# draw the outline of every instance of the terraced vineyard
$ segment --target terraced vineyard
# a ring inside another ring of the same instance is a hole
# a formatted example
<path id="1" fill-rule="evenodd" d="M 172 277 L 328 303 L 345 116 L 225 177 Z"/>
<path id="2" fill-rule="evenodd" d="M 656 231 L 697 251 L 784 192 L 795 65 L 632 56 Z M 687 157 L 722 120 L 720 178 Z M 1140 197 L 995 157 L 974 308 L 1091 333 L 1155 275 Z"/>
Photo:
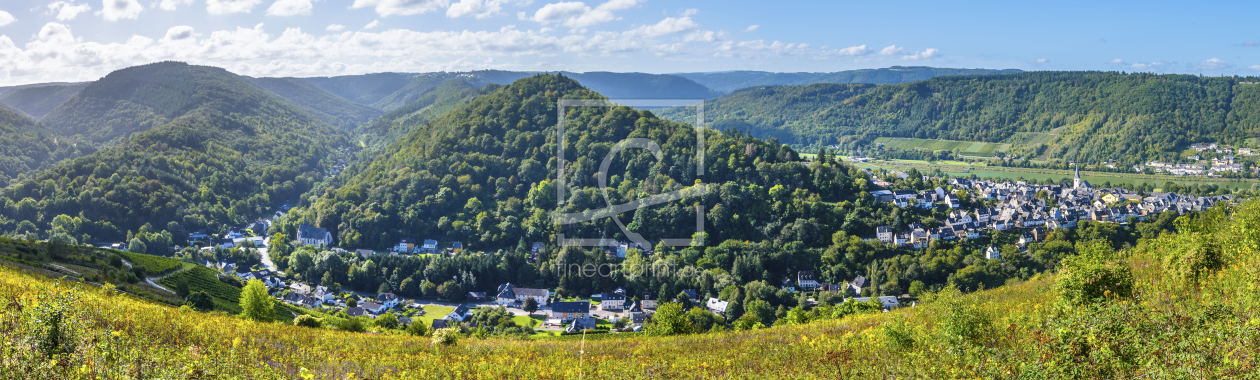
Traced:
<path id="1" fill-rule="evenodd" d="M 190 264 L 182 261 L 164 257 L 139 253 L 120 251 L 118 253 L 134 266 L 141 268 L 150 275 L 155 275 L 164 274 L 175 270 Z"/>
<path id="2" fill-rule="evenodd" d="M 159 281 L 161 285 L 173 289 L 177 287 L 180 280 L 186 281 L 190 292 L 204 291 L 215 299 L 215 308 L 233 313 L 240 313 L 239 303 L 240 289 L 218 280 L 218 272 L 200 265 L 192 267 L 188 270 L 171 275 Z"/>
<path id="3" fill-rule="evenodd" d="M 876 143 L 881 143 L 888 147 L 906 150 L 916 149 L 936 151 L 961 151 L 962 155 L 968 156 L 985 157 L 992 157 L 996 153 L 1001 152 L 1005 152 L 1011 148 L 1011 144 L 960 141 L 929 139 L 903 138 L 882 137 L 875 140 Z"/>

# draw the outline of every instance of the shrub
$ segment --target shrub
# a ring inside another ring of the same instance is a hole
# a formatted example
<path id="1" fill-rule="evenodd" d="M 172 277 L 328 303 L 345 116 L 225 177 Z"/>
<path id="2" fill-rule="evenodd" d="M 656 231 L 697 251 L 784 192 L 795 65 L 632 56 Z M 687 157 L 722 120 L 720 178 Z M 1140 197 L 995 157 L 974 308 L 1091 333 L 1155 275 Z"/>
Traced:
<path id="1" fill-rule="evenodd" d="M 438 329 L 433 332 L 431 341 L 433 345 L 450 346 L 457 344 L 460 334 L 459 328 L 444 328 L 442 329 Z"/>
<path id="2" fill-rule="evenodd" d="M 912 327 L 902 318 L 897 318 L 883 325 L 882 330 L 885 340 L 891 347 L 902 350 L 908 350 L 913 348 L 915 344 L 913 336 Z"/>
<path id="3" fill-rule="evenodd" d="M 943 310 L 940 319 L 941 330 L 952 344 L 961 344 L 966 343 L 977 344 L 985 335 L 991 327 L 991 322 L 987 315 L 983 314 L 977 306 L 967 301 L 957 289 L 951 286 L 940 292 L 937 298 L 937 302 Z"/>
<path id="4" fill-rule="evenodd" d="M 307 327 L 316 328 L 320 328 L 322 323 L 320 319 L 312 316 L 303 314 L 295 318 L 293 322 L 293 325 Z"/>
<path id="5" fill-rule="evenodd" d="M 1077 305 L 1089 303 L 1109 297 L 1128 298 L 1132 296 L 1134 279 L 1131 269 L 1127 263 L 1115 257 L 1107 243 L 1103 241 L 1094 241 L 1078 244 L 1078 255 L 1065 258 L 1060 264 L 1060 274 L 1054 287 L 1060 292 L 1062 301 Z"/>
<path id="6" fill-rule="evenodd" d="M 421 320 L 416 320 L 409 325 L 405 331 L 409 334 L 415 336 L 429 336 L 432 332 L 429 327 L 424 324 Z"/>
<path id="7" fill-rule="evenodd" d="M 1223 250 L 1220 244 L 1208 240 L 1208 238 L 1199 233 L 1182 234 L 1189 240 L 1188 249 L 1170 249 L 1165 255 L 1162 262 L 1164 270 L 1181 284 L 1186 285 L 1198 284 L 1206 275 L 1222 267 L 1224 260 Z"/>

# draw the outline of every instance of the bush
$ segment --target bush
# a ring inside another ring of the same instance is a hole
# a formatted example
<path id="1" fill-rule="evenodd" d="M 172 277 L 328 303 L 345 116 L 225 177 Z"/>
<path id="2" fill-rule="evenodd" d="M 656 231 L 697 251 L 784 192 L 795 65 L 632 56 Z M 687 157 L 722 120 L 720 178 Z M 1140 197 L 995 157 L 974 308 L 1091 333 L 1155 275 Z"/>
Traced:
<path id="1" fill-rule="evenodd" d="M 961 344 L 965 343 L 978 344 L 991 327 L 991 322 L 988 316 L 982 313 L 976 305 L 968 302 L 958 290 L 950 286 L 939 294 L 937 300 L 943 312 L 940 319 L 942 332 L 952 344 Z"/>
<path id="2" fill-rule="evenodd" d="M 416 320 L 409 325 L 405 331 L 409 334 L 415 336 L 429 336 L 432 332 L 429 327 L 424 324 L 421 320 Z"/>
<path id="3" fill-rule="evenodd" d="M 1128 264 L 1115 257 L 1107 243 L 1103 241 L 1094 241 L 1078 244 L 1078 255 L 1065 258 L 1060 264 L 1060 274 L 1054 287 L 1061 292 L 1061 299 L 1067 303 L 1077 305 L 1090 303 L 1110 297 L 1119 298 L 1127 298 L 1132 297 L 1134 277 Z"/>
<path id="4" fill-rule="evenodd" d="M 316 328 L 321 327 L 322 323 L 320 319 L 312 316 L 303 314 L 304 315 L 300 315 L 294 319 L 293 324 L 297 326 Z"/>
<path id="5" fill-rule="evenodd" d="M 433 345 L 450 346 L 457 344 L 460 334 L 459 328 L 444 328 L 442 329 L 438 329 L 433 332 L 431 341 Z"/>
<path id="6" fill-rule="evenodd" d="M 892 347 L 901 350 L 908 350 L 914 348 L 915 342 L 911 326 L 902 318 L 898 318 L 883 325 L 882 329 L 886 342 Z"/>

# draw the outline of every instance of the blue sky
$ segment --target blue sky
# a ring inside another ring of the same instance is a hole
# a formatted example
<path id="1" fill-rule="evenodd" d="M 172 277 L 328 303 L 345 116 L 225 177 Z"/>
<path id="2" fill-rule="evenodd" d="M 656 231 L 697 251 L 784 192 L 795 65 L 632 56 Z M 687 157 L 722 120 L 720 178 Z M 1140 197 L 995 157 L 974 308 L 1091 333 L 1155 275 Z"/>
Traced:
<path id="1" fill-rule="evenodd" d="M 988 1 L 950 2 L 880 1 L 770 2 L 621 0 L 600 1 L 478 0 L 101 0 L 11 1 L 0 2 L 0 85 L 97 79 L 113 70 L 156 61 L 173 60 L 224 67 L 236 73 L 255 76 L 318 76 L 383 72 L 467 71 L 475 69 L 670 72 L 745 70 L 821 72 L 906 65 L 1037 70 L 1105 70 L 1216 75 L 1260 75 L 1260 30 L 1252 17 L 1260 7 L 1254 2 L 1221 2 L 1189 5 L 1170 2 L 1006 2 Z"/>

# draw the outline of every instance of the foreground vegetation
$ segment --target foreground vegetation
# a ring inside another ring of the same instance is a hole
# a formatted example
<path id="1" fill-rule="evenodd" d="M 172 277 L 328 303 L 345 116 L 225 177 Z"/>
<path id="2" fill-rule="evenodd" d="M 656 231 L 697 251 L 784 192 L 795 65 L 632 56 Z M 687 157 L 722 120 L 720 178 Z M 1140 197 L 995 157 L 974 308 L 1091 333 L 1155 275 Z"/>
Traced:
<path id="1" fill-rule="evenodd" d="M 461 338 L 445 330 L 424 339 L 403 334 L 369 335 L 257 322 L 158 305 L 75 282 L 53 280 L 5 267 L 0 270 L 0 298 L 6 301 L 0 316 L 0 365 L 5 373 L 38 378 L 198 378 L 229 375 L 242 378 L 496 378 L 526 375 L 537 378 L 683 376 L 738 378 L 968 377 L 1075 378 L 1165 377 L 1190 378 L 1244 377 L 1257 371 L 1260 296 L 1260 201 L 1240 206 L 1221 206 L 1206 214 L 1176 220 L 1177 231 L 1117 252 L 1098 242 L 1079 242 L 1080 254 L 1063 260 L 1057 273 L 1037 276 L 1023 283 L 962 295 L 952 288 L 925 297 L 927 303 L 886 313 L 856 314 L 837 320 L 803 318 L 769 328 L 695 335 L 679 329 L 680 335 L 581 340 L 517 340 Z"/>

